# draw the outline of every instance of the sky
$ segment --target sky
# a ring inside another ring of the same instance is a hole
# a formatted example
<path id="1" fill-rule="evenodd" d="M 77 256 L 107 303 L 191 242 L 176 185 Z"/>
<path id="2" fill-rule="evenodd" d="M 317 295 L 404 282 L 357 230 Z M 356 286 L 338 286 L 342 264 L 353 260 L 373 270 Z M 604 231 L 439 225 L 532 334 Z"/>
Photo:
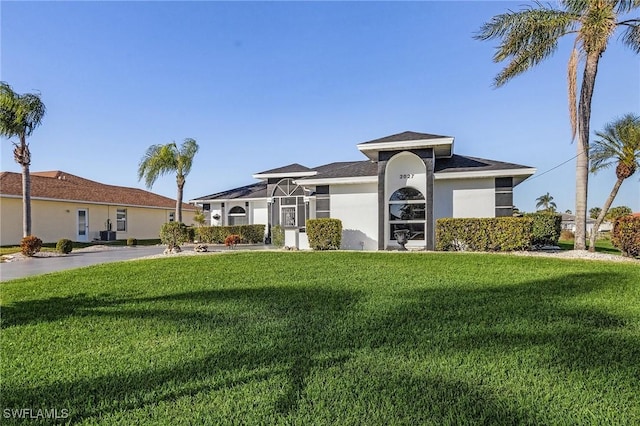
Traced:
<path id="1" fill-rule="evenodd" d="M 514 189 L 514 204 L 522 211 L 535 211 L 537 197 L 550 192 L 560 211 L 575 210 L 575 144 L 571 140 L 567 103 L 566 68 L 573 39 L 563 40 L 554 56 L 500 88 L 492 87 L 493 79 L 505 64 L 491 61 L 498 41 L 483 42 L 472 39 L 483 23 L 497 14 L 520 9 L 525 2 L 444 1 L 384 2 L 173 2 L 155 1 L 133 2 L 42 2 L 0 1 L 0 80 L 8 82 L 17 93 L 39 92 L 48 110 L 42 124 L 29 139 L 33 171 L 58 170 L 108 184 L 146 189 L 137 176 L 138 164 L 149 146 L 194 138 L 200 147 L 185 186 L 184 201 L 256 182 L 252 174 L 293 163 L 312 167 L 336 161 L 366 160 L 356 144 L 405 131 L 453 136 L 455 153 L 536 167 L 538 173 Z M 615 36 L 600 62 L 592 107 L 591 134 L 625 113 L 640 113 L 640 59 Z M 615 182 L 615 172 L 610 168 L 590 177 L 588 208 L 602 206 Z M 614 205 L 626 205 L 640 212 L 640 172 L 624 182 Z M 21 171 L 12 156 L 12 143 L 3 139 L 0 144 L 1 171 Z M 169 175 L 159 178 L 150 191 L 176 198 L 175 176 Z"/>

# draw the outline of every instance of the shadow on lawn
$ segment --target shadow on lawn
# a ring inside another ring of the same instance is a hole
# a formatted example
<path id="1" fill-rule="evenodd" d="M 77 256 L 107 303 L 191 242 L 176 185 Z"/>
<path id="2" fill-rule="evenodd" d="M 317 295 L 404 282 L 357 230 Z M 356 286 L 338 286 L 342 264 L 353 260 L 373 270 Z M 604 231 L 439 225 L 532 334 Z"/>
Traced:
<path id="1" fill-rule="evenodd" d="M 38 316 L 36 307 L 46 306 L 42 319 L 49 321 L 67 316 L 82 315 L 162 321 L 187 330 L 201 330 L 205 333 L 224 333 L 224 349 L 168 367 L 113 374 L 91 379 L 80 379 L 73 382 L 23 387 L 4 393 L 3 407 L 65 406 L 72 408 L 70 421 L 74 422 L 173 401 L 181 397 L 222 390 L 284 374 L 288 379 L 288 386 L 281 390 L 273 406 L 273 416 L 289 422 L 307 401 L 307 384 L 312 374 L 330 369 L 354 369 L 353 363 L 361 364 L 354 354 L 361 351 L 385 351 L 399 358 L 416 355 L 425 360 L 435 356 L 465 356 L 475 351 L 508 352 L 535 347 L 545 347 L 549 357 L 539 357 L 539 369 L 559 368 L 579 371 L 610 367 L 628 373 L 629 386 L 640 389 L 637 381 L 640 338 L 622 337 L 610 332 L 626 328 L 626 319 L 609 313 L 571 303 L 571 299 L 616 283 L 616 276 L 609 274 L 575 274 L 553 279 L 529 282 L 519 285 L 475 289 L 470 287 L 413 290 L 395 295 L 391 305 L 370 300 L 369 293 L 328 288 L 272 287 L 202 291 L 147 298 L 126 299 L 76 297 L 72 299 L 75 309 L 57 299 L 19 304 L 2 313 L 9 325 L 25 323 L 27 315 Z M 368 370 L 358 370 L 344 379 L 354 387 L 354 393 L 344 398 L 368 398 L 367 403 L 386 411 L 387 419 L 441 423 L 476 420 L 482 423 L 511 424 L 545 422 L 544 414 L 528 412 L 531 407 L 514 407 L 481 386 L 438 371 L 394 371 L 393 366 L 377 365 Z M 337 393 L 336 400 L 322 401 L 328 411 L 342 399 L 339 390 L 328 388 L 327 392 Z M 361 421 L 376 423 L 375 413 L 363 411 Z"/>

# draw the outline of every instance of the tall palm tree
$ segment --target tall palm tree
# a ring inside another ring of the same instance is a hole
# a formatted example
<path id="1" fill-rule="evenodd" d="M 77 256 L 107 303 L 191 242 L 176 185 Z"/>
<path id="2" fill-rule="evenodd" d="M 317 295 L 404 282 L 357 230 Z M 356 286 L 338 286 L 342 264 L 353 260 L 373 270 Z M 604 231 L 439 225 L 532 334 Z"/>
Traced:
<path id="1" fill-rule="evenodd" d="M 633 175 L 640 167 L 640 115 L 628 114 L 621 118 L 607 124 L 602 132 L 595 132 L 598 139 L 593 142 L 591 149 L 591 172 L 595 173 L 600 170 L 616 165 L 616 175 L 617 179 L 596 220 L 591 233 L 589 251 L 595 251 L 595 246 L 598 229 L 605 218 L 611 205 L 614 200 L 623 181 Z"/>
<path id="2" fill-rule="evenodd" d="M 552 196 L 547 192 L 547 193 L 541 196 L 536 199 L 536 207 L 537 209 L 544 208 L 542 209 L 549 212 L 553 212 L 555 211 L 557 207 L 555 202 L 553 201 L 554 197 Z"/>
<path id="3" fill-rule="evenodd" d="M 546 59 L 557 50 L 559 39 L 566 35 L 574 35 L 575 39 L 568 66 L 569 111 L 573 140 L 577 132 L 576 179 L 576 227 L 574 249 L 586 250 L 586 224 L 589 159 L 589 131 L 592 99 L 599 61 L 613 35 L 619 27 L 622 31 L 622 41 L 637 53 L 640 53 L 640 18 L 626 18 L 630 12 L 640 7 L 640 0 L 558 0 L 559 8 L 539 3 L 516 12 L 512 11 L 495 16 L 481 27 L 475 38 L 481 40 L 500 39 L 500 44 L 493 58 L 494 62 L 508 61 L 507 66 L 495 77 L 495 86 L 499 87 Z M 577 75 L 579 63 L 583 62 L 582 82 L 579 97 L 577 95 Z"/>
<path id="4" fill-rule="evenodd" d="M 14 160 L 21 166 L 22 170 L 23 214 L 23 236 L 31 236 L 31 216 L 30 173 L 29 168 L 31 160 L 31 155 L 27 139 L 40 124 L 46 112 L 46 108 L 39 94 L 28 93 L 21 95 L 14 92 L 7 82 L 0 82 L 0 135 L 7 138 L 18 137 L 19 143 L 14 142 Z"/>
<path id="5" fill-rule="evenodd" d="M 186 176 L 190 173 L 194 158 L 199 148 L 195 140 L 187 137 L 179 148 L 174 142 L 163 145 L 153 145 L 149 147 L 139 164 L 138 175 L 139 181 L 144 177 L 147 188 L 151 188 L 159 176 L 169 173 L 176 173 L 177 190 L 176 211 L 176 221 L 182 223 L 182 208 L 183 190 L 186 180 Z"/>

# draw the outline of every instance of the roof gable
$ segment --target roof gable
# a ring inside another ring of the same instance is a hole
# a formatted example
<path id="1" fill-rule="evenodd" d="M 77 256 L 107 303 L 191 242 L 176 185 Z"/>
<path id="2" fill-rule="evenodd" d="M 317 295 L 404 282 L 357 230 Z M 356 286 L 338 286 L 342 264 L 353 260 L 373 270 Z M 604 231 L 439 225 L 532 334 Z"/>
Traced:
<path id="1" fill-rule="evenodd" d="M 450 136 L 446 136 L 423 133 L 409 131 L 405 131 L 400 133 L 384 137 L 361 143 L 359 145 L 369 144 L 390 143 L 404 141 L 427 140 L 432 139 L 436 139 L 451 138 Z"/>

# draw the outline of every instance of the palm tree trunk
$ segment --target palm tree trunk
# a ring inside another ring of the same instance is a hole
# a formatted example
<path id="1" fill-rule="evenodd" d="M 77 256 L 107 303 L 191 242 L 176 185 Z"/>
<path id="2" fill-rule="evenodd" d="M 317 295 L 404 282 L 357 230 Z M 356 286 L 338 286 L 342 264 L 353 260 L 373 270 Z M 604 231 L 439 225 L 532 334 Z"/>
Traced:
<path id="1" fill-rule="evenodd" d="M 29 164 L 22 164 L 22 181 L 23 203 L 23 237 L 30 236 L 31 234 L 31 208 L 30 185 L 30 175 Z"/>
<path id="2" fill-rule="evenodd" d="M 587 54 L 578 108 L 578 135 L 577 150 L 576 173 L 576 190 L 575 235 L 574 250 L 586 250 L 586 229 L 587 207 L 588 178 L 589 170 L 589 130 L 590 124 L 591 104 L 599 60 L 601 51 L 592 51 Z"/>
<path id="3" fill-rule="evenodd" d="M 602 209 L 595 222 L 591 232 L 590 240 L 589 252 L 595 252 L 596 241 L 599 228 L 603 221 L 611 205 L 617 194 L 620 187 L 624 180 L 625 179 L 618 178 Z"/>
<path id="4" fill-rule="evenodd" d="M 183 192 L 184 182 L 178 182 L 177 189 L 176 211 L 176 220 L 178 223 L 182 223 L 182 204 Z"/>

